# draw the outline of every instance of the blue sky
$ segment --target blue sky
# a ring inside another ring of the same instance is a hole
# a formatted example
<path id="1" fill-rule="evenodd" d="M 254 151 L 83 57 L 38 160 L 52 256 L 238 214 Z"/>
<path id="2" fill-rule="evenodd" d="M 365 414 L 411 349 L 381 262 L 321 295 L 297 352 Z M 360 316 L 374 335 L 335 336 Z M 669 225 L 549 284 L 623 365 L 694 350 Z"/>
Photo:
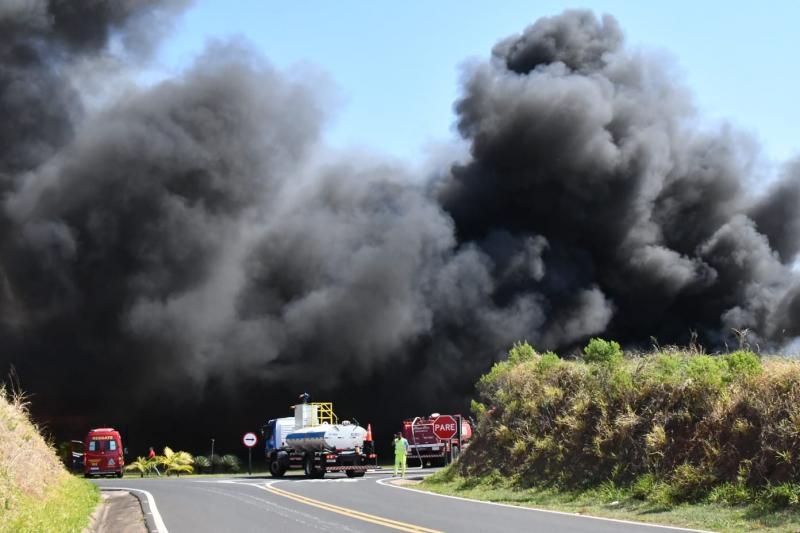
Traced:
<path id="1" fill-rule="evenodd" d="M 568 8 L 586 8 L 616 16 L 630 45 L 670 57 L 693 94 L 702 116 L 710 125 L 725 120 L 753 135 L 759 141 L 768 160 L 776 163 L 800 154 L 800 106 L 797 102 L 800 89 L 797 52 L 800 48 L 800 2 L 772 1 L 767 9 L 754 2 L 641 1 L 570 2 L 550 1 L 405 0 L 401 2 L 339 0 L 335 1 L 199 0 L 183 15 L 160 50 L 158 70 L 164 74 L 182 69 L 202 50 L 207 39 L 242 36 L 280 69 L 306 64 L 324 72 L 334 81 L 338 102 L 325 136 L 333 146 L 364 146 L 405 159 L 417 158 L 428 144 L 454 138 L 452 105 L 458 94 L 462 63 L 472 58 L 486 58 L 496 40 L 519 31 L 542 16 L 555 15 Z"/>

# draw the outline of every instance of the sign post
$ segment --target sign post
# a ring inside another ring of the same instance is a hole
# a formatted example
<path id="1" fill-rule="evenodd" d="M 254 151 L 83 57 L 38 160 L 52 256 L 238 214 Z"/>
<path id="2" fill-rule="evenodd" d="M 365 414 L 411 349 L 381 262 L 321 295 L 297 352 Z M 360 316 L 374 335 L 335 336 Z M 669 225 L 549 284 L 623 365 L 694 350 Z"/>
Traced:
<path id="1" fill-rule="evenodd" d="M 257 436 L 252 432 L 248 432 L 243 436 L 242 441 L 244 445 L 248 448 L 248 475 L 252 475 L 252 449 L 258 441 Z"/>

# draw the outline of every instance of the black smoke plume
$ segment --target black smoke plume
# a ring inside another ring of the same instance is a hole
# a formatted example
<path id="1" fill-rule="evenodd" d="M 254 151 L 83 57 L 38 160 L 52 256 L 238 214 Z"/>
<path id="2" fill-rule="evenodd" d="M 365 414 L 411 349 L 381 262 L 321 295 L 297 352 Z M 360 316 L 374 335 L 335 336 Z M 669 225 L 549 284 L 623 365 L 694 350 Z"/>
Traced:
<path id="1" fill-rule="evenodd" d="M 375 423 L 383 434 L 396 429 L 400 417 L 464 408 L 473 381 L 516 340 L 528 339 L 541 349 L 569 351 L 593 335 L 608 335 L 635 347 L 650 341 L 683 342 L 696 330 L 710 347 L 723 347 L 733 328 L 750 328 L 764 347 L 777 348 L 796 337 L 800 300 L 791 266 L 798 250 L 800 183 L 796 164 L 767 193 L 756 196 L 744 186 L 758 155 L 736 132 L 699 130 L 688 94 L 656 59 L 626 50 L 615 19 L 577 11 L 541 21 L 496 46 L 490 60 L 469 67 L 457 109 L 459 130 L 472 147 L 469 160 L 425 182 L 401 165 L 363 154 L 331 154 L 320 142 L 327 109 L 314 79 L 278 72 L 243 43 L 214 43 L 181 75 L 148 88 L 130 88 L 99 108 L 89 108 L 75 73 L 91 71 L 101 80 L 109 57 L 140 62 L 181 2 L 11 2 L 0 9 L 0 171 L 0 367 L 15 366 L 41 417 L 61 436 L 79 437 L 89 425 L 116 425 L 127 431 L 133 447 L 172 444 L 203 452 L 204 438 L 224 436 L 234 452 L 238 435 L 270 417 L 288 415 L 287 406 L 303 390 L 334 400 L 342 413 Z"/>
<path id="2" fill-rule="evenodd" d="M 541 258 L 543 277 L 521 286 L 539 293 L 547 319 L 544 329 L 528 334 L 541 348 L 559 348 L 597 332 L 631 343 L 646 343 L 651 336 L 663 342 L 685 342 L 692 330 L 715 349 L 731 338 L 731 328 L 752 330 L 754 342 L 774 350 L 793 335 L 797 317 L 787 313 L 796 296 L 797 278 L 791 269 L 800 241 L 797 207 L 800 196 L 800 175 L 795 164 L 764 198 L 744 186 L 757 158 L 750 142 L 725 128 L 712 133 L 699 129 L 688 92 L 670 78 L 668 69 L 650 57 L 624 49 L 622 33 L 613 17 L 596 18 L 591 12 L 569 11 L 558 17 L 541 19 L 522 33 L 496 44 L 490 61 L 473 67 L 466 79 L 464 95 L 456 104 L 459 132 L 471 142 L 472 161 L 456 167 L 439 192 L 442 205 L 454 219 L 460 242 L 474 242 L 496 262 L 514 244 L 539 236 L 548 244 Z M 487 244 L 499 233 L 507 235 L 505 248 Z M 575 298 L 589 290 L 593 298 Z"/>

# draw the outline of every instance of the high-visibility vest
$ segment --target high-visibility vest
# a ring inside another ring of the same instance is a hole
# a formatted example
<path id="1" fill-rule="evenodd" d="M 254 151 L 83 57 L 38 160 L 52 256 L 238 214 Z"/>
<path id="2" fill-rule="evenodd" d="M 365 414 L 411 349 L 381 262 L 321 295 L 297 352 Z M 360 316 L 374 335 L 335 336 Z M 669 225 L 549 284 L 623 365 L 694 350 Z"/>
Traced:
<path id="1" fill-rule="evenodd" d="M 394 443 L 395 447 L 395 455 L 405 455 L 407 451 L 408 442 L 404 437 L 399 439 L 395 439 Z"/>

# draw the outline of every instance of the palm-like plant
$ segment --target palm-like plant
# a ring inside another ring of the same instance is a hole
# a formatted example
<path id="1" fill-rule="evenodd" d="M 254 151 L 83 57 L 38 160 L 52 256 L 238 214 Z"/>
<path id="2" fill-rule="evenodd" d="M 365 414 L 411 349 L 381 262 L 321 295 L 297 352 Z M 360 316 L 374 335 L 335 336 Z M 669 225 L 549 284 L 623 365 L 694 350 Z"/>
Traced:
<path id="1" fill-rule="evenodd" d="M 158 457 L 158 461 L 164 468 L 167 475 L 174 473 L 178 476 L 182 473 L 193 473 L 194 469 L 193 467 L 194 459 L 190 453 L 183 451 L 174 452 L 171 448 L 165 446 L 163 455 Z"/>
<path id="2" fill-rule="evenodd" d="M 201 472 L 210 470 L 211 464 L 212 464 L 208 457 L 201 455 L 194 457 L 194 468 Z"/>
<path id="3" fill-rule="evenodd" d="M 222 463 L 225 469 L 230 472 L 238 472 L 241 468 L 241 460 L 237 456 L 230 454 L 222 456 Z"/>
<path id="4" fill-rule="evenodd" d="M 144 477 L 145 474 L 149 472 L 152 467 L 152 462 L 145 457 L 139 456 L 136 460 L 132 462 L 125 466 L 125 471 L 136 471 L 140 472 L 140 477 Z"/>

